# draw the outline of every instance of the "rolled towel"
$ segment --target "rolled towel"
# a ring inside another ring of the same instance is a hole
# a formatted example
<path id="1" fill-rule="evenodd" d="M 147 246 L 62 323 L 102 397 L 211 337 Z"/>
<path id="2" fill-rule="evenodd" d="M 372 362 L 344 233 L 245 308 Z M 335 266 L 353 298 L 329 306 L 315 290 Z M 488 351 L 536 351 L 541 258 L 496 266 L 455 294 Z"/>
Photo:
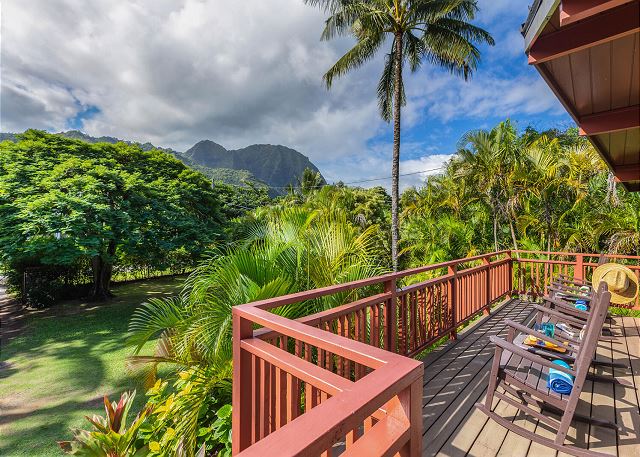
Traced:
<path id="1" fill-rule="evenodd" d="M 576 300 L 575 304 L 575 308 L 582 311 L 588 311 L 588 307 L 586 301 L 584 300 Z"/>
<path id="2" fill-rule="evenodd" d="M 571 375 L 550 367 L 548 376 L 547 387 L 558 394 L 567 395 L 571 393 L 573 387 L 574 377 Z M 570 369 L 572 368 L 563 360 L 553 360 L 554 364 Z"/>

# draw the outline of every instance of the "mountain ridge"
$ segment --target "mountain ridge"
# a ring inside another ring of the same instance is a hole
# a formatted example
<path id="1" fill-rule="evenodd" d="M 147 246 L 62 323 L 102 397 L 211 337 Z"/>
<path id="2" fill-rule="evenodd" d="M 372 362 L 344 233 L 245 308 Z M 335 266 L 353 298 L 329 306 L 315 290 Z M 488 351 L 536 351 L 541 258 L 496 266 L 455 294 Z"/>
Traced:
<path id="1" fill-rule="evenodd" d="M 120 142 L 139 146 L 143 150 L 157 149 L 170 154 L 191 168 L 201 172 L 210 178 L 234 185 L 241 185 L 246 182 L 270 188 L 270 194 L 274 196 L 286 193 L 286 188 L 290 185 L 296 186 L 306 168 L 319 173 L 319 169 L 311 161 L 307 156 L 294 149 L 283 145 L 263 144 L 254 144 L 235 150 L 228 150 L 223 146 L 209 139 L 200 140 L 185 152 L 181 152 L 170 148 L 158 147 L 149 142 L 142 143 L 109 136 L 94 137 L 78 130 L 71 130 L 55 133 L 58 135 L 91 143 L 105 142 L 114 144 Z M 18 133 L 0 133 L 0 141 L 8 140 L 16 142 Z M 326 182 L 322 176 L 322 182 Z"/>

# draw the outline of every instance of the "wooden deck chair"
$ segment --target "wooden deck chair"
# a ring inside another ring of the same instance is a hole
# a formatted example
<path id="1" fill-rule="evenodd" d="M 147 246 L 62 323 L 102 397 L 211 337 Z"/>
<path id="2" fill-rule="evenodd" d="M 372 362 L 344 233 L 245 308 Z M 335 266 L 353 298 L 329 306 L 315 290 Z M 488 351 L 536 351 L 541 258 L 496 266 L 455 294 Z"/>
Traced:
<path id="1" fill-rule="evenodd" d="M 591 293 L 593 292 L 592 287 L 592 282 L 585 279 L 579 279 L 572 276 L 560 273 L 552 280 L 552 284 L 554 281 L 562 285 L 566 286 L 570 286 L 575 289 L 579 289 L 581 286 L 586 286 L 591 288 Z M 600 266 L 611 261 L 608 257 L 604 255 L 600 255 L 600 256 L 596 266 Z"/>
<path id="2" fill-rule="evenodd" d="M 593 294 L 591 291 L 587 292 L 583 292 L 578 289 L 573 288 L 568 286 L 564 286 L 554 281 L 547 287 L 547 291 L 550 296 L 556 297 L 567 301 L 584 300 L 588 302 L 593 298 Z"/>
<path id="3" fill-rule="evenodd" d="M 572 421 L 579 420 L 606 427 L 617 428 L 614 423 L 576 414 L 576 409 L 598 342 L 598 336 L 604 323 L 611 295 L 607 290 L 606 284 L 602 283 L 592 303 L 592 311 L 589 316 L 584 338 L 578 350 L 575 362 L 570 368 L 566 368 L 525 350 L 509 341 L 494 336 L 490 338 L 496 347 L 491 369 L 485 403 L 476 403 L 477 408 L 499 424 L 523 437 L 553 449 L 578 457 L 604 457 L 608 455 L 565 443 L 568 431 Z M 492 407 L 494 396 L 528 414 L 555 431 L 555 439 L 546 438 L 516 424 L 492 411 Z M 572 391 L 567 395 L 561 395 L 548 388 L 546 382 L 550 367 L 574 377 Z M 516 329 L 509 328 L 509 338 L 513 338 Z M 552 416 L 550 410 L 561 416 L 559 420 Z M 497 390 L 498 387 L 504 388 L 504 393 Z"/>
<path id="4" fill-rule="evenodd" d="M 548 296 L 544 296 L 542 300 L 542 306 L 550 310 L 554 310 L 557 312 L 552 314 L 556 315 L 559 313 L 582 321 L 582 325 L 584 325 L 588 319 L 590 312 L 577 309 L 573 303 L 562 298 L 554 294 Z M 609 340 L 616 338 L 616 336 L 611 334 L 603 334 L 600 339 Z M 611 314 L 607 310 L 606 319 L 607 321 L 611 322 L 612 318 Z M 540 315 L 538 315 L 537 322 L 540 323 Z M 590 299 L 588 303 L 592 303 Z"/>
<path id="5" fill-rule="evenodd" d="M 584 321 L 540 305 L 533 305 L 536 314 L 531 327 L 509 320 L 504 321 L 509 328 L 521 332 L 513 338 L 507 340 L 533 353 L 549 359 L 560 359 L 570 363 L 574 363 L 580 347 L 583 341 L 577 335 L 573 337 L 562 331 L 556 330 L 553 338 L 533 329 L 533 324 L 550 323 L 554 324 L 562 323 L 568 326 L 577 334 L 586 325 Z M 567 347 L 567 353 L 559 353 L 549 349 L 527 346 L 524 342 L 527 335 L 544 338 L 548 341 L 558 345 L 563 345 Z M 604 361 L 594 357 L 591 362 L 591 366 L 602 366 L 629 369 L 631 365 L 627 363 Z M 591 380 L 630 386 L 626 381 L 614 378 L 589 373 L 586 378 Z M 608 335 L 601 335 L 599 339 L 607 342 L 612 336 Z"/>

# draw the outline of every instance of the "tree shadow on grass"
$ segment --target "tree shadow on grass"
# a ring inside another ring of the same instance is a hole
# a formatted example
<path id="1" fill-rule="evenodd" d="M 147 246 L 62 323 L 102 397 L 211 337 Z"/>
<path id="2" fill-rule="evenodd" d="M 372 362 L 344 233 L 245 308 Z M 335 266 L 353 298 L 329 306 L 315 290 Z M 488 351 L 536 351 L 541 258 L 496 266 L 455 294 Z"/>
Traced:
<path id="1" fill-rule="evenodd" d="M 150 282 L 129 284 L 116 291 L 119 297 L 105 304 L 78 301 L 64 305 L 65 309 L 39 313 L 31 317 L 23 333 L 3 347 L 0 356 L 0 407 L 2 411 L 0 422 L 0 455 L 58 455 L 56 440 L 70 439 L 69 426 L 86 428 L 83 417 L 87 414 L 102 414 L 102 396 L 108 394 L 113 401 L 125 390 L 138 389 L 132 415 L 144 404 L 144 391 L 135 377 L 126 369 L 125 360 L 130 351 L 125 347 L 128 322 L 136 307 L 150 297 L 174 295 L 180 291 L 179 283 L 174 282 L 168 286 Z"/>
<path id="2" fill-rule="evenodd" d="M 3 430 L 0 442 L 0 456 L 48 456 L 61 455 L 56 442 L 73 438 L 69 427 L 90 429 L 90 424 L 84 419 L 85 415 L 104 414 L 103 399 L 99 396 L 85 401 L 71 400 L 39 408 L 27 414 L 23 413 L 13 413 L 9 411 L 0 418 L 0 426 Z M 130 413 L 130 419 L 135 415 L 144 402 L 144 395 L 138 395 Z M 9 429 L 5 429 L 6 423 L 15 424 Z"/>

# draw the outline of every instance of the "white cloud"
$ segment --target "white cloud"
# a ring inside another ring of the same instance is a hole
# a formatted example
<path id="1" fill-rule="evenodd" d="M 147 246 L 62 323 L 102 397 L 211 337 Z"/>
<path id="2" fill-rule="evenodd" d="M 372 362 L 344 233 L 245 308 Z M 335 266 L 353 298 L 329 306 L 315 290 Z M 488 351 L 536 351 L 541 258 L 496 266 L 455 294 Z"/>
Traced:
<path id="1" fill-rule="evenodd" d="M 32 127 L 54 130 L 68 129 L 68 120 L 92 105 L 101 111 L 84 123 L 83 130 L 92 135 L 110 135 L 182 150 L 207 137 L 231 149 L 254 143 L 286 144 L 309 156 L 330 179 L 354 180 L 388 174 L 390 146 L 368 147 L 368 142 L 390 130 L 379 118 L 375 96 L 382 56 L 358 71 L 338 80 L 329 92 L 322 85 L 321 76 L 352 43 L 347 39 L 319 42 L 325 14 L 304 4 L 301 0 L 247 0 L 230 2 L 221 0 L 3 0 L 2 5 L 2 81 L 0 131 L 20 131 Z M 558 109 L 558 103 L 539 77 L 530 73 L 513 80 L 484 70 L 467 83 L 443 72 L 427 69 L 406 78 L 409 102 L 403 113 L 403 126 L 407 131 L 426 129 L 425 116 L 445 123 L 453 119 L 482 119 L 488 116 L 541 113 Z M 506 16 L 512 1 L 482 0 L 479 20 L 486 25 Z M 423 155 L 427 169 L 434 146 L 419 144 L 417 151 L 405 142 L 402 157 Z M 500 43 L 492 52 L 515 54 L 516 45 L 512 43 L 505 51 Z M 414 161 L 403 161 L 403 167 L 411 167 Z"/>
<path id="2" fill-rule="evenodd" d="M 335 182 L 340 181 L 357 186 L 368 188 L 377 186 L 381 186 L 389 190 L 391 183 L 391 145 L 384 144 L 375 146 L 365 153 L 354 154 L 344 157 L 338 162 L 321 163 L 321 167 L 328 182 Z M 413 150 L 414 155 L 419 149 L 426 152 L 430 149 L 418 143 L 407 143 L 401 149 L 400 174 L 400 187 L 401 191 L 411 186 L 419 186 L 423 184 L 428 175 L 441 173 L 446 162 L 450 160 L 452 154 L 440 154 L 424 155 L 415 159 L 401 159 Z"/>
<path id="3" fill-rule="evenodd" d="M 429 117 L 439 119 L 443 122 L 461 118 L 482 119 L 491 117 L 504 118 L 520 114 L 538 114 L 546 112 L 557 114 L 562 113 L 562 108 L 552 92 L 540 77 L 531 73 L 511 78 L 498 76 L 488 73 L 480 73 L 475 75 L 472 81 L 468 82 L 431 71 L 421 75 L 424 84 L 418 84 L 412 94 L 412 101 L 425 108 Z"/>

